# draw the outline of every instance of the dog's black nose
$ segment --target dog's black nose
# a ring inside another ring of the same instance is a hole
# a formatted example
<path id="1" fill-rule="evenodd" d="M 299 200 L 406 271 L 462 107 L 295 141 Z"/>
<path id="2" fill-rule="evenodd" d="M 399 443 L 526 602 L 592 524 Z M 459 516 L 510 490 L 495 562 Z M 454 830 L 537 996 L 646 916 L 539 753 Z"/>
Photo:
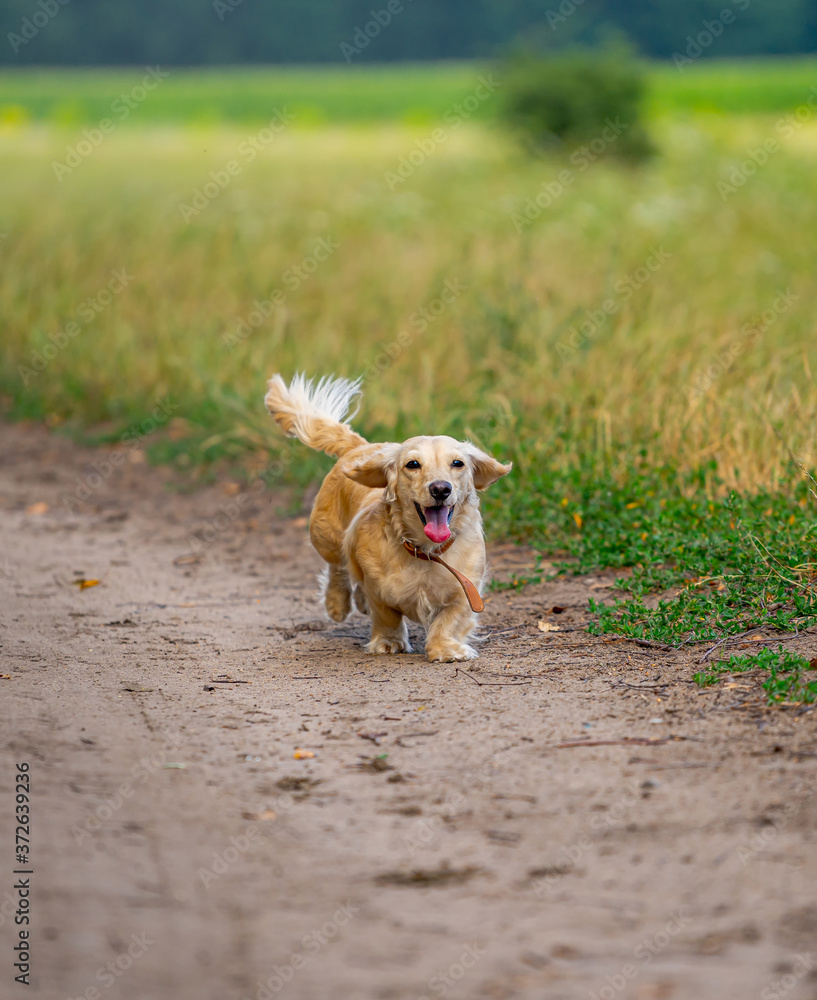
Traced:
<path id="1" fill-rule="evenodd" d="M 440 503 L 444 503 L 449 497 L 452 491 L 452 484 L 446 481 L 434 481 L 429 486 L 429 492 L 432 498 Z"/>

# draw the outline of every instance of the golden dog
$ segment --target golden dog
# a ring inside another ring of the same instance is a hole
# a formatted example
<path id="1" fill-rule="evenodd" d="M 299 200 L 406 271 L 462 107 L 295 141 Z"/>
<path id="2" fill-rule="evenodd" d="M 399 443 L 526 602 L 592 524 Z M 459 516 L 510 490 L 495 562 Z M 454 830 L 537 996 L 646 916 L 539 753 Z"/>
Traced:
<path id="1" fill-rule="evenodd" d="M 479 655 L 467 641 L 476 624 L 475 612 L 483 607 L 479 593 L 486 579 L 486 558 L 478 494 L 512 469 L 472 445 L 446 436 L 418 436 L 401 443 L 370 444 L 345 422 L 350 405 L 360 391 L 360 382 L 326 377 L 315 384 L 299 374 L 287 386 L 280 375 L 272 376 L 264 403 L 286 434 L 339 459 L 322 484 L 310 517 L 310 535 L 315 548 L 328 565 L 324 592 L 325 608 L 333 621 L 345 620 L 354 605 L 372 618 L 372 634 L 365 650 L 375 654 L 412 652 L 405 617 L 422 624 L 427 630 L 425 651 L 429 661 L 463 661 Z"/>

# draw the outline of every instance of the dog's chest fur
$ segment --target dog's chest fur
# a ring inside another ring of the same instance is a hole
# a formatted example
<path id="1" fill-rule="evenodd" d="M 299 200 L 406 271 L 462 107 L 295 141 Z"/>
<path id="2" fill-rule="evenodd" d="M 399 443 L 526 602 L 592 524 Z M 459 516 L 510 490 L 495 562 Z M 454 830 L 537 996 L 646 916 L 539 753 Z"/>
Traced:
<path id="1" fill-rule="evenodd" d="M 346 535 L 344 547 L 352 580 L 374 587 L 383 603 L 426 627 L 438 615 L 441 609 L 462 598 L 462 590 L 456 578 L 442 566 L 413 557 L 405 550 L 399 538 L 393 537 L 388 525 L 370 509 L 360 512 L 350 525 Z M 471 539 L 469 531 L 469 538 L 458 538 L 445 555 L 446 560 L 479 585 L 485 572 L 485 553 L 481 535 Z"/>

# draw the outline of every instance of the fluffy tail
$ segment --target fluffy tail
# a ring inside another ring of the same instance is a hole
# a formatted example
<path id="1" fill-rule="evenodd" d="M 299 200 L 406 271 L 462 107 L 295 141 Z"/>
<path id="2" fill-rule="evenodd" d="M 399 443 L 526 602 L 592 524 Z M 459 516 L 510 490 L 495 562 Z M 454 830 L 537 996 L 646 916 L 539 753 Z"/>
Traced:
<path id="1" fill-rule="evenodd" d="M 288 436 L 294 436 L 310 447 L 338 458 L 355 448 L 368 442 L 353 430 L 345 421 L 350 405 L 360 391 L 361 380 L 325 377 L 316 383 L 301 374 L 296 375 L 287 387 L 281 375 L 276 374 L 269 381 L 265 402 L 267 409 Z"/>

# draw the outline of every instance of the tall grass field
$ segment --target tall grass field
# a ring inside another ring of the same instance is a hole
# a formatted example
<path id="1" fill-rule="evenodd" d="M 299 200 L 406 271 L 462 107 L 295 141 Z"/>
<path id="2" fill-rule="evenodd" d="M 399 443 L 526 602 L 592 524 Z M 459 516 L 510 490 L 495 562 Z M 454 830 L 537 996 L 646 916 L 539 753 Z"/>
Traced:
<path id="1" fill-rule="evenodd" d="M 4 413 L 66 430 L 104 430 L 113 441 L 168 399 L 172 419 L 147 442 L 156 457 L 196 466 L 217 458 L 249 469 L 265 467 L 284 447 L 263 408 L 264 381 L 272 371 L 365 375 L 365 396 L 356 424 L 368 436 L 392 439 L 420 432 L 466 435 L 515 463 L 515 472 L 487 498 L 491 533 L 523 539 L 578 568 L 630 566 L 620 606 L 599 610 L 598 628 L 670 643 L 736 633 L 761 619 L 788 630 L 816 614 L 813 470 L 817 456 L 817 335 L 814 291 L 817 227 L 817 61 L 654 69 L 648 122 L 658 153 L 642 167 L 625 167 L 614 157 L 615 129 L 590 147 L 530 157 L 495 120 L 501 80 L 482 67 L 208 73 L 30 72 L 0 75 L 0 389 Z M 289 468 L 304 481 L 326 467 L 303 450 Z M 650 593 L 673 595 L 658 612 Z"/>

